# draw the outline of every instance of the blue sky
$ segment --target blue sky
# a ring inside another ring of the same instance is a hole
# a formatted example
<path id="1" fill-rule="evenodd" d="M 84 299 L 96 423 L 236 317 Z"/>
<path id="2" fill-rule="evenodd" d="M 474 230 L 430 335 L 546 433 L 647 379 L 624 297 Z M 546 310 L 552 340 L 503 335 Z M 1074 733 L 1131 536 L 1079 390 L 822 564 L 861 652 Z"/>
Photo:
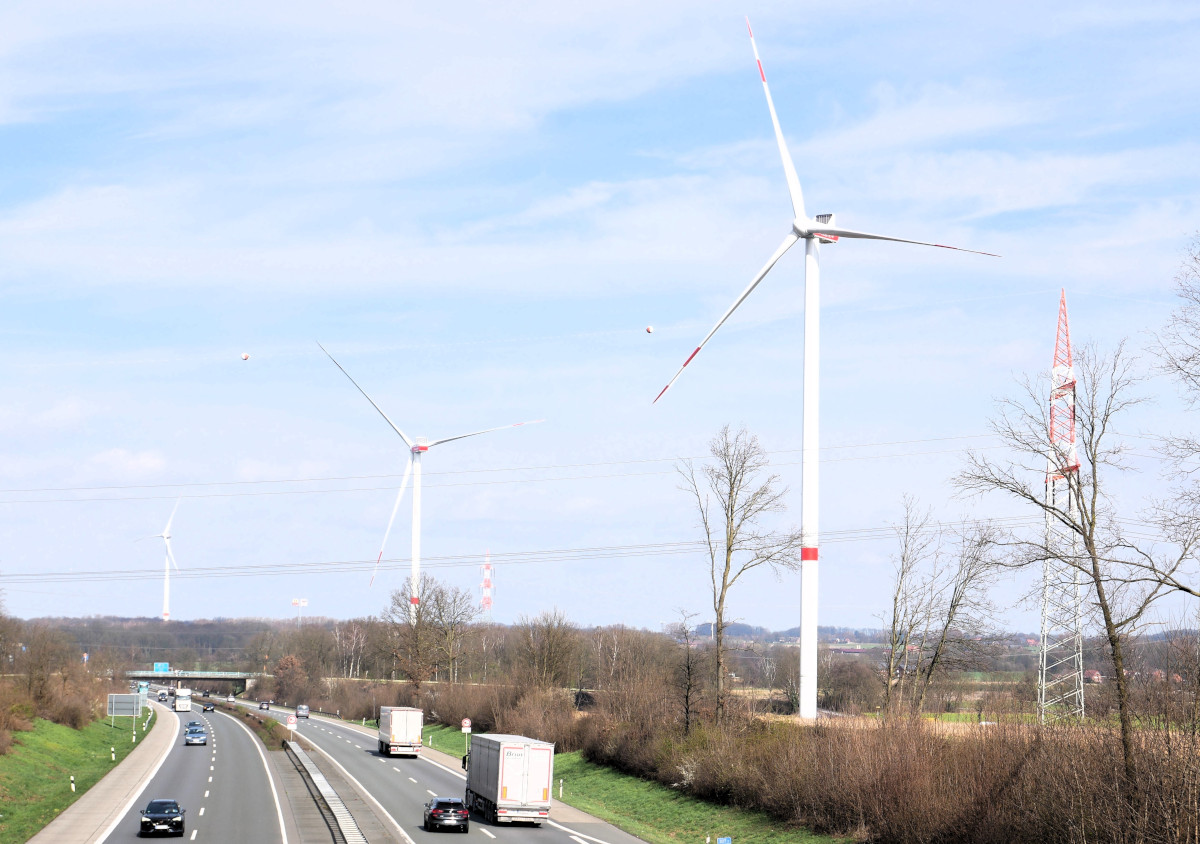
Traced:
<path id="1" fill-rule="evenodd" d="M 504 621 L 557 606 L 578 622 L 652 626 L 706 608 L 704 560 L 683 554 L 535 562 L 528 551 L 629 546 L 697 539 L 694 517 L 671 472 L 672 458 L 700 454 L 721 424 L 747 425 L 779 461 L 797 519 L 802 253 L 789 254 L 656 407 L 649 401 L 789 230 L 789 202 L 742 16 L 749 16 L 811 212 L 835 211 L 844 225 L 1002 253 L 1002 261 L 891 244 L 843 243 L 823 250 L 822 531 L 886 527 L 909 492 L 947 519 L 1014 514 L 1005 502 L 955 500 L 948 485 L 967 446 L 988 447 L 987 420 L 1016 375 L 1049 367 L 1059 287 L 1067 288 L 1075 338 L 1147 344 L 1173 307 L 1172 279 L 1197 229 L 1200 12 L 1189 3 L 1016 4 L 979 10 L 959 4 L 609 3 L 576 10 L 559 4 L 455 4 L 450 12 L 403 4 L 46 4 L 0 11 L 0 498 L 0 572 L 161 570 L 161 548 L 133 540 L 159 531 L 180 493 L 174 545 L 181 568 L 296 564 L 286 575 L 174 580 L 174 617 L 290 616 L 292 597 L 309 597 L 311 613 L 338 617 L 379 612 L 405 563 L 369 588 L 362 571 L 305 572 L 304 563 L 374 559 L 404 459 L 398 440 L 316 348 L 323 341 L 410 435 L 440 436 L 538 417 L 546 423 L 445 446 L 427 458 L 423 554 L 468 563 L 429 571 L 473 589 L 484 550 L 511 555 L 497 570 L 496 619 Z M 885 602 L 889 541 L 825 542 L 822 548 L 822 624 L 873 625 Z M 159 614 L 160 580 L 7 584 L 5 604 L 15 614 Z M 798 623 L 798 577 L 760 575 L 737 587 L 733 615 L 780 630 Z M 1157 402 L 1128 423 L 1138 435 L 1193 424 L 1167 380 L 1150 384 Z M 1020 578 L 997 590 L 1012 625 L 1036 626 Z M 1122 494 L 1135 504 L 1155 490 L 1158 466 L 1147 457 L 1142 472 L 1122 478 Z M 407 501 L 387 556 L 408 555 Z"/>

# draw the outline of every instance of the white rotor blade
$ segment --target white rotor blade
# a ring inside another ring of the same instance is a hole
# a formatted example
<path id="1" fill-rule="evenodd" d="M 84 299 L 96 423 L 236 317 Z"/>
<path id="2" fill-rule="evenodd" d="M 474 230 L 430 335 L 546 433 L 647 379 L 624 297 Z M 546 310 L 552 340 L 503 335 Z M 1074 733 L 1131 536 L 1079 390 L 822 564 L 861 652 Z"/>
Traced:
<path id="1" fill-rule="evenodd" d="M 545 421 L 544 419 L 540 419 L 506 425 L 465 434 L 441 439 L 432 442 L 428 444 L 428 448 L 445 443 L 495 431 L 509 428 L 520 427 L 526 425 L 537 424 Z"/>
<path id="2" fill-rule="evenodd" d="M 993 257 L 1002 257 L 996 254 L 936 243 L 919 241 L 865 232 L 838 227 L 825 227 L 817 226 L 808 230 L 813 234 L 817 235 L 827 240 L 836 240 L 840 238 L 859 239 L 869 239 L 929 246 L 983 255 Z"/>
<path id="3" fill-rule="evenodd" d="M 333 356 L 318 342 L 318 346 L 343 373 L 351 382 L 358 389 L 390 426 L 410 448 L 414 445 L 414 442 L 401 431 L 365 391 L 349 374 Z"/>
<path id="4" fill-rule="evenodd" d="M 657 402 L 674 383 L 686 367 L 729 317 L 743 302 L 778 261 L 800 238 L 794 231 L 789 233 L 780 246 L 747 287 L 734 302 L 691 354 L 672 378 L 655 399 L 653 403 Z"/>
<path id="5" fill-rule="evenodd" d="M 801 186 L 784 138 L 758 52 L 748 17 L 746 21 L 754 55 L 760 74 L 777 142 L 781 156 L 795 217 L 802 220 L 807 219 Z"/>
<path id="6" fill-rule="evenodd" d="M 373 586 L 373 582 L 376 576 L 388 538 L 399 508 L 402 497 L 406 489 L 412 469 L 412 458 L 410 453 L 406 466 L 401 485 L 381 544 L 381 548 L 377 562 L 372 574 L 369 586 Z"/>
<path id="7" fill-rule="evenodd" d="M 166 550 L 167 556 L 170 561 L 177 571 L 180 571 L 176 561 L 171 550 L 170 541 L 165 539 Z"/>
<path id="8" fill-rule="evenodd" d="M 174 517 L 181 501 L 181 498 L 177 500 L 164 530 L 163 533 L 164 536 L 169 534 L 171 526 Z"/>

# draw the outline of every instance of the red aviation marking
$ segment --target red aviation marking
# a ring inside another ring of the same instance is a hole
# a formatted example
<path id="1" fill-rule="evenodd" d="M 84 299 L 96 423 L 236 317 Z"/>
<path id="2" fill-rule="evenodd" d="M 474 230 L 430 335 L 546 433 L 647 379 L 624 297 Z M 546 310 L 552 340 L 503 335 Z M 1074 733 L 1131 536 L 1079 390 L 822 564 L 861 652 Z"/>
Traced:
<path id="1" fill-rule="evenodd" d="M 762 68 L 760 60 L 756 60 L 757 65 L 760 72 L 760 76 L 764 84 L 766 83 L 765 74 Z"/>
<path id="2" fill-rule="evenodd" d="M 418 445 L 411 447 L 412 453 L 424 452 L 428 452 L 428 446 Z"/>
<path id="3" fill-rule="evenodd" d="M 818 549 L 815 547 L 806 547 L 801 549 L 801 557 L 802 561 L 818 561 Z"/>
<path id="4" fill-rule="evenodd" d="M 702 348 L 698 347 L 688 358 L 684 363 L 682 367 L 686 367 L 701 349 Z"/>
<path id="5" fill-rule="evenodd" d="M 418 605 L 419 603 L 419 598 L 415 596 L 414 596 L 410 598 L 410 603 L 413 605 Z"/>
<path id="6" fill-rule="evenodd" d="M 669 388 L 670 384 L 666 385 L 651 404 L 656 403 L 661 397 Z"/>
<path id="7" fill-rule="evenodd" d="M 753 40 L 753 34 L 750 23 L 748 17 L 746 17 L 747 28 L 750 36 Z"/>
<path id="8" fill-rule="evenodd" d="M 840 237 L 836 236 L 820 233 L 813 233 L 819 239 L 828 242 L 838 242 L 839 238 Z"/>

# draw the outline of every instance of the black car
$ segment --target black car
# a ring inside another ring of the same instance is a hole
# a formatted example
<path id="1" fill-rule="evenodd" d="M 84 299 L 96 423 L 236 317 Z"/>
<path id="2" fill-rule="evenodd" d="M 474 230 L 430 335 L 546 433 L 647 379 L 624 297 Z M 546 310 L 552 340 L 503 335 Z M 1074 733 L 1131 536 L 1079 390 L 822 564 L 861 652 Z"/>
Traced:
<path id="1" fill-rule="evenodd" d="M 203 712 L 215 712 L 215 703 L 208 702 L 203 704 L 202 709 Z"/>
<path id="2" fill-rule="evenodd" d="M 206 698 L 210 697 L 210 691 L 206 690 L 202 692 L 202 698 Z"/>
<path id="3" fill-rule="evenodd" d="M 460 830 L 465 833 L 469 831 L 469 814 L 467 806 L 461 798 L 453 797 L 434 797 L 424 805 L 423 830 L 432 831 L 440 827 L 452 827 Z"/>
<path id="4" fill-rule="evenodd" d="M 173 833 L 183 837 L 185 831 L 184 820 L 185 810 L 181 808 L 175 799 L 155 799 L 150 801 L 146 809 L 141 811 L 141 816 L 139 834 L 144 835 L 160 832 Z"/>

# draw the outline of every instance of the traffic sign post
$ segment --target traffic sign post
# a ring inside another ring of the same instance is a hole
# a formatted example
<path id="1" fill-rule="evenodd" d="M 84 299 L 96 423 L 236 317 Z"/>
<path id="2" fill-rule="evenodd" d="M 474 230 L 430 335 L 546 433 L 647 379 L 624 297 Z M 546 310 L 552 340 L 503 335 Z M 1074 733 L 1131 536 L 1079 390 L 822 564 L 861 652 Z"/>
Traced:
<path id="1" fill-rule="evenodd" d="M 464 718 L 461 722 L 461 730 L 464 734 L 468 734 L 471 732 L 472 724 L 471 720 L 468 718 Z"/>
<path id="2" fill-rule="evenodd" d="M 297 726 L 297 716 L 294 714 L 290 714 L 287 716 L 286 723 L 287 727 L 292 734 Z M 290 737 L 294 740 L 294 734 Z"/>

